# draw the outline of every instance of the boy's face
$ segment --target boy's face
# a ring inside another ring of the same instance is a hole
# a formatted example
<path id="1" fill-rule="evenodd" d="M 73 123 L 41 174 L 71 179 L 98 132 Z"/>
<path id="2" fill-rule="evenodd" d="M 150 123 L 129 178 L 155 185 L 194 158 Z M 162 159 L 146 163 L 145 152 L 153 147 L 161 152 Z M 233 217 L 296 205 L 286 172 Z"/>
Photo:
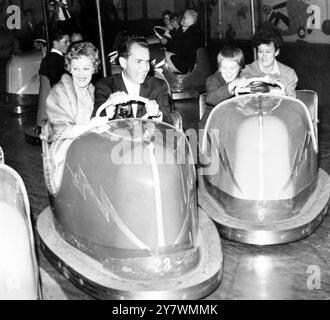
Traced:
<path id="1" fill-rule="evenodd" d="M 68 48 L 70 44 L 70 36 L 68 35 L 63 35 L 65 36 L 58 41 L 54 41 L 53 46 L 56 49 L 60 51 L 64 54 L 66 53 Z"/>
<path id="2" fill-rule="evenodd" d="M 222 59 L 222 60 L 219 67 L 219 71 L 224 79 L 227 83 L 234 80 L 238 75 L 240 71 L 240 67 L 237 62 L 231 59 Z"/>

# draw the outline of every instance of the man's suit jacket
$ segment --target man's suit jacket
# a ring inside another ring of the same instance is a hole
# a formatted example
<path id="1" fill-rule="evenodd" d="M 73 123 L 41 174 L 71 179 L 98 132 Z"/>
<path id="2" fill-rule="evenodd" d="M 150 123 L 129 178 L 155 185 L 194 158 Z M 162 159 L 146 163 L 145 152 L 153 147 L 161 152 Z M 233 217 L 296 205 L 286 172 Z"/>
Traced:
<path id="1" fill-rule="evenodd" d="M 140 85 L 140 96 L 146 98 L 150 100 L 156 100 L 159 106 L 160 111 L 163 113 L 163 122 L 172 123 L 170 116 L 170 106 L 168 90 L 167 84 L 162 80 L 151 76 L 147 76 L 143 84 Z M 99 80 L 96 84 L 95 89 L 95 98 L 93 114 L 94 117 L 97 110 L 108 98 L 111 94 L 115 92 L 122 91 L 128 93 L 121 74 L 118 74 L 113 76 L 109 76 Z M 137 111 L 137 117 L 143 116 L 146 112 L 145 106 L 139 103 Z"/>
<path id="2" fill-rule="evenodd" d="M 172 62 L 177 69 L 183 73 L 187 73 L 193 69 L 196 62 L 197 51 L 199 47 L 203 47 L 203 34 L 201 30 L 198 25 L 195 24 L 191 26 L 185 31 L 178 35 L 175 41 L 175 46 L 172 48 L 174 55 L 170 57 Z"/>
<path id="3" fill-rule="evenodd" d="M 51 88 L 54 84 L 55 84 L 60 81 L 62 75 L 66 73 L 66 71 L 64 67 L 65 61 L 64 56 L 61 55 L 55 52 L 49 52 L 43 59 L 41 63 L 39 71 L 39 75 L 43 75 L 47 77 L 49 79 Z"/>

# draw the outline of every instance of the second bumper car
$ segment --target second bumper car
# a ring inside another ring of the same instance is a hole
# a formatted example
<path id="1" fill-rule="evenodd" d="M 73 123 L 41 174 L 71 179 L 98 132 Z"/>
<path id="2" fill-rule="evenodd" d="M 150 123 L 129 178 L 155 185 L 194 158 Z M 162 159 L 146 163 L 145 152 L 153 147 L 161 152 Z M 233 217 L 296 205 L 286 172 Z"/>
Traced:
<path id="1" fill-rule="evenodd" d="M 212 110 L 206 122 L 201 149 L 201 168 L 199 172 L 199 204 L 219 225 L 221 234 L 227 238 L 240 242 L 263 245 L 295 241 L 307 236 L 313 232 L 321 222 L 327 212 L 330 189 L 329 175 L 323 170 L 318 168 L 317 113 L 317 97 L 314 91 L 298 91 L 297 95 L 302 100 L 274 94 L 252 94 L 236 97 L 221 103 Z"/>

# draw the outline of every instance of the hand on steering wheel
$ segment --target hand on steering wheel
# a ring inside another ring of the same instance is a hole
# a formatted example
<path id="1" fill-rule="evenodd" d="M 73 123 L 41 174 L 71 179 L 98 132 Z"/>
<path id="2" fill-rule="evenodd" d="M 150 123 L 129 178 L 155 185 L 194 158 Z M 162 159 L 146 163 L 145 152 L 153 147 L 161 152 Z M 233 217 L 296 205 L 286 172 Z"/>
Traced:
<path id="1" fill-rule="evenodd" d="M 285 94 L 285 89 L 283 84 L 273 76 L 271 75 L 267 75 L 263 77 L 255 77 L 248 79 L 245 81 L 245 85 L 244 87 L 240 86 L 236 86 L 235 91 L 235 96 L 236 96 L 243 93 L 272 93 Z M 273 85 L 279 87 L 279 89 L 273 89 L 267 84 Z"/>
<path id="2" fill-rule="evenodd" d="M 130 95 L 125 92 L 116 92 L 112 94 L 111 94 L 107 100 L 97 109 L 96 113 L 96 117 L 99 117 L 103 110 L 106 110 L 107 116 L 107 117 L 111 119 L 115 116 L 116 110 L 118 105 L 127 103 L 131 101 L 139 101 L 145 104 L 150 104 L 150 100 L 147 99 L 139 96 Z"/>

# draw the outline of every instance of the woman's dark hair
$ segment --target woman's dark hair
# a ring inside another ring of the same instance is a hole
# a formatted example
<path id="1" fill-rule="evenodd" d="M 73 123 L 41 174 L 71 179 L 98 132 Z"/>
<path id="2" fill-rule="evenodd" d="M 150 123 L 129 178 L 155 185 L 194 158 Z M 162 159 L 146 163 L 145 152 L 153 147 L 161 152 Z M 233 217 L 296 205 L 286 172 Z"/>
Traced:
<path id="1" fill-rule="evenodd" d="M 118 51 L 118 57 L 122 57 L 126 59 L 127 59 L 130 54 L 132 45 L 135 43 L 143 47 L 148 49 L 148 44 L 146 38 L 139 36 L 127 36 L 121 43 L 119 46 Z"/>
<path id="2" fill-rule="evenodd" d="M 267 44 L 274 43 L 275 48 L 276 50 L 280 48 L 281 47 L 283 43 L 283 39 L 279 30 L 277 27 L 270 23 L 265 23 L 255 34 L 253 38 L 253 46 L 257 48 L 260 44 Z"/>

